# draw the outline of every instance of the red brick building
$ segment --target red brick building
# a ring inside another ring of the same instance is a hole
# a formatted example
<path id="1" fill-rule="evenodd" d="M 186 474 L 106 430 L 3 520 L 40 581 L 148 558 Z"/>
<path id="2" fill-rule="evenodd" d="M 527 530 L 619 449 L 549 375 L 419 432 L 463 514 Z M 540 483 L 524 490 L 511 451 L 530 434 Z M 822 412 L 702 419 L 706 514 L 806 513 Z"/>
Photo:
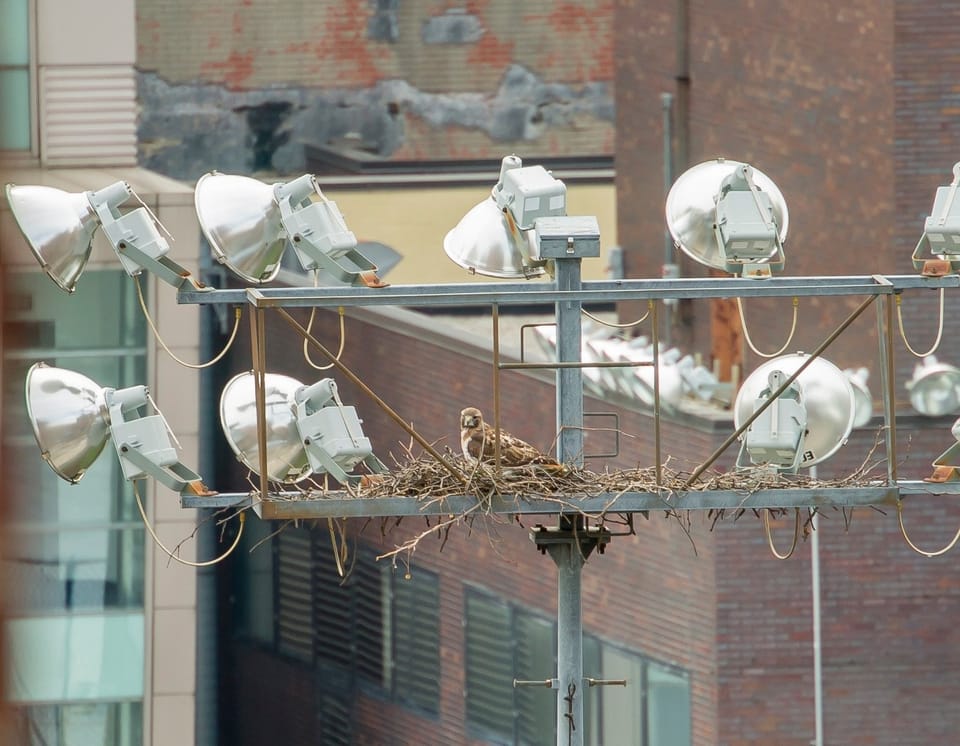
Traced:
<path id="1" fill-rule="evenodd" d="M 659 277 L 664 259 L 663 93 L 672 94 L 673 176 L 690 165 L 720 156 L 750 162 L 777 182 L 791 210 L 785 274 L 796 276 L 913 273 L 909 259 L 936 187 L 949 181 L 960 137 L 955 32 L 958 10 L 953 3 L 861 0 L 843 4 L 668 1 L 532 4 L 521 20 L 509 20 L 514 4 L 354 3 L 277 8 L 259 3 L 222 4 L 214 23 L 193 6 L 157 1 L 138 3 L 142 100 L 141 157 L 152 167 L 190 179 L 208 168 L 246 172 L 302 168 L 296 140 L 308 132 L 317 141 L 389 160 L 495 159 L 512 150 L 526 157 L 615 157 L 619 236 L 627 277 Z M 358 586 L 334 606 L 324 527 L 307 534 L 285 531 L 246 565 L 221 568 L 220 724 L 225 741 L 401 743 L 522 742 L 531 735 L 524 715 L 545 705 L 498 689 L 471 705 L 467 672 L 480 644 L 490 646 L 490 659 L 536 678 L 550 672 L 469 632 L 471 609 L 539 644 L 555 609 L 555 571 L 517 526 L 497 525 L 495 541 L 478 528 L 454 532 L 445 546 L 417 548 L 411 582 L 432 578 L 420 600 L 435 598 L 436 624 L 424 638 L 436 641 L 440 668 L 422 667 L 429 654 L 399 667 L 378 627 L 364 645 L 362 617 L 387 618 L 372 588 L 401 604 L 406 591 L 374 565 L 359 564 Z M 809 551 L 804 543 L 790 562 L 774 561 L 754 517 L 722 522 L 712 533 L 704 516 L 694 520 L 696 553 L 677 523 L 654 516 L 586 566 L 584 616 L 596 660 L 626 650 L 641 673 L 688 683 L 691 743 L 808 745 L 814 732 Z M 853 519 L 836 512 L 821 520 L 824 723 L 827 744 L 945 744 L 956 729 L 955 629 L 960 597 L 946 558 L 926 560 L 905 547 L 894 515 L 859 509 Z M 347 354 L 356 371 L 426 435 L 454 445 L 456 414 L 467 401 L 490 409 L 490 370 L 485 355 L 432 330 L 364 317 L 350 322 L 350 334 L 364 343 Z M 684 302 L 672 318 L 671 334 L 680 347 L 752 369 L 757 362 L 728 303 Z M 518 376 L 507 379 L 503 394 L 510 430 L 546 447 L 553 438 L 553 393 L 541 380 Z M 900 477 L 919 479 L 948 443 L 950 418 L 927 419 L 911 414 L 898 399 Z M 683 463 L 696 463 L 730 432 L 730 420 L 685 415 L 666 423 L 664 452 Z M 857 299 L 801 298 L 793 349 L 812 349 L 850 312 Z M 878 397 L 877 321 L 869 312 L 825 355 L 842 368 L 867 365 Z M 926 549 L 948 542 L 958 518 L 942 500 L 912 500 L 905 516 L 913 538 Z M 790 329 L 787 301 L 750 299 L 745 308 L 749 334 L 760 350 L 777 349 Z M 632 408 L 608 401 L 596 407 L 616 410 L 630 439 L 619 465 L 651 464 L 650 420 Z M 937 298 L 917 292 L 903 298 L 904 332 L 918 349 L 936 336 Z M 878 424 L 876 419 L 820 470 L 823 475 L 848 474 L 867 458 Z M 344 384 L 344 398 L 355 401 L 378 448 L 408 439 Z M 288 625 L 262 617 L 235 581 L 270 577 L 262 587 Z M 297 371 L 298 344 L 273 329 L 271 369 Z M 915 361 L 897 342 L 895 389 L 900 398 Z M 367 557 L 392 545 L 373 524 L 358 539 Z M 941 359 L 958 358 L 949 326 L 957 300 L 948 296 Z M 637 721 L 655 745 L 657 708 Z M 706 270 L 680 257 L 682 276 L 702 276 Z M 498 729 L 488 714 L 509 711 L 511 722 Z M 310 594 L 284 596 L 290 587 L 310 588 Z M 321 319 L 324 335 L 336 338 L 334 325 Z M 791 529 L 785 522 L 774 535 L 782 543 Z M 409 619 L 390 615 L 400 631 Z M 400 669 L 416 677 L 397 684 Z M 239 351 L 233 369 L 247 366 Z"/>

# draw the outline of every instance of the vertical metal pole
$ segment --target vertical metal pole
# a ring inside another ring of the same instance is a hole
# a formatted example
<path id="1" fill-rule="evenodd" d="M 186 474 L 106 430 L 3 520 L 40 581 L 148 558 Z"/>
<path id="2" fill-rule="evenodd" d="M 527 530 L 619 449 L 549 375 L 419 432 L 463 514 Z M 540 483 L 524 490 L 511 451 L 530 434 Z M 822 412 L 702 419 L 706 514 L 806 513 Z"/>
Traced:
<path id="1" fill-rule="evenodd" d="M 893 308 L 894 296 L 886 295 L 881 298 L 877 308 L 878 322 L 878 335 L 880 358 L 880 377 L 884 414 L 884 431 L 887 459 L 888 485 L 896 482 L 896 444 L 895 421 L 893 409 L 895 400 L 894 381 L 894 368 L 892 350 Z"/>
<path id="2" fill-rule="evenodd" d="M 584 729 L 583 716 L 582 623 L 581 587 L 583 558 L 578 543 L 572 540 L 552 547 L 551 555 L 558 569 L 558 598 L 557 629 L 558 639 L 557 662 L 558 668 L 557 719 L 557 746 L 582 746 Z"/>
<path id="3" fill-rule="evenodd" d="M 811 571 L 812 593 L 814 680 L 815 735 L 814 746 L 823 746 L 823 693 L 822 670 L 821 617 L 820 562 L 819 537 L 819 514 L 815 512 L 811 518 Z M 816 479 L 817 473 L 817 466 L 810 466 L 809 474 L 812 479 Z"/>
<path id="4" fill-rule="evenodd" d="M 652 346 L 654 381 L 654 424 L 655 470 L 656 486 L 663 486 L 662 473 L 661 433 L 660 426 L 661 419 L 660 380 L 660 354 L 659 321 L 658 313 L 659 303 L 658 299 L 650 301 Z"/>
<path id="5" fill-rule="evenodd" d="M 551 555 L 558 569 L 557 730 L 557 746 L 583 746 L 582 605 L 581 576 L 583 558 L 575 533 L 584 525 L 581 516 L 571 518 L 561 517 L 561 528 L 574 530 L 571 539 L 552 548 Z M 558 438 L 557 456 L 560 463 L 583 464 L 583 391 L 582 368 L 558 368 L 556 373 Z M 581 360 L 581 304 L 578 299 L 556 302 L 558 362 L 577 362 Z M 581 291 L 581 260 L 577 258 L 555 260 L 557 290 Z"/>
<path id="6" fill-rule="evenodd" d="M 257 424 L 257 434 L 260 476 L 260 500 L 266 500 L 269 492 L 269 486 L 267 468 L 267 450 L 265 400 L 265 346 L 264 313 L 262 308 L 254 308 L 250 315 L 252 356 Z"/>
<path id="7" fill-rule="evenodd" d="M 581 367 L 557 368 L 556 375 L 556 393 L 557 423 L 559 435 L 557 443 L 557 459 L 562 463 L 572 463 L 579 466 L 583 464 L 583 380 Z M 557 349 L 559 362 L 581 362 L 581 304 L 579 300 L 569 300 L 556 303 L 555 308 L 557 327 Z M 578 292 L 582 289 L 581 274 L 581 260 L 577 258 L 556 260 L 556 282 L 558 290 Z"/>

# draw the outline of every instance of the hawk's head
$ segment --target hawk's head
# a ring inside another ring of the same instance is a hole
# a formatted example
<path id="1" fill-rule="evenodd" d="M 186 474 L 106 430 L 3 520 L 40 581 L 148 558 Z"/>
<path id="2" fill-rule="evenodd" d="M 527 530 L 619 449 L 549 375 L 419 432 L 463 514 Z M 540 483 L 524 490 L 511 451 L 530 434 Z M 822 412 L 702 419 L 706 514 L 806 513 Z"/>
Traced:
<path id="1" fill-rule="evenodd" d="M 462 429 L 471 429 L 479 427 L 482 422 L 482 415 L 479 409 L 473 407 L 469 407 L 462 410 L 460 416 L 460 424 Z"/>

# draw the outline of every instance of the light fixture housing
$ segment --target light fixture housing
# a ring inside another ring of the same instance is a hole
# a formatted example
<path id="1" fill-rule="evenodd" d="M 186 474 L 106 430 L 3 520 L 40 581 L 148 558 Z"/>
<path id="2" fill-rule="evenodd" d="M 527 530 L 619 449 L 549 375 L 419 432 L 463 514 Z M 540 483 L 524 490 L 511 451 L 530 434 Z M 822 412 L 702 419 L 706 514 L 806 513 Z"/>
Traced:
<path id="1" fill-rule="evenodd" d="M 937 417 L 960 412 L 960 369 L 950 364 L 940 362 L 934 355 L 927 355 L 916 365 L 912 377 L 905 383 L 911 405 L 915 411 L 924 416 Z"/>
<path id="2" fill-rule="evenodd" d="M 869 371 L 865 366 L 855 369 L 847 369 L 843 371 L 854 391 L 856 412 L 854 420 L 854 427 L 861 427 L 868 424 L 873 415 L 873 398 L 868 386 Z"/>
<path id="3" fill-rule="evenodd" d="M 104 388 L 80 373 L 47 365 L 41 362 L 32 366 L 27 373 L 25 384 L 27 410 L 42 457 L 59 477 L 76 484 L 100 454 L 108 439 L 114 442 L 124 478 L 130 481 L 151 476 L 180 494 L 213 495 L 203 484 L 200 476 L 180 463 L 167 423 L 160 413 L 142 417 L 138 411 L 151 401 L 146 386 L 135 386 L 122 389 Z"/>
<path id="4" fill-rule="evenodd" d="M 387 470 L 373 454 L 370 442 L 364 435 L 355 408 L 341 405 L 334 379 L 327 378 L 308 386 L 289 376 L 266 372 L 264 380 L 266 428 L 267 476 L 271 481 L 292 485 L 314 474 L 329 474 L 343 484 L 356 482 L 361 477 L 348 473 L 361 463 L 376 474 Z M 248 372 L 233 377 L 223 389 L 220 402 L 220 415 L 223 432 L 231 448 L 242 463 L 258 476 L 261 472 L 257 427 L 255 376 Z"/>
<path id="5" fill-rule="evenodd" d="M 960 161 L 953 166 L 953 181 L 948 185 L 937 188 L 931 213 L 925 220 L 923 233 L 912 255 L 913 266 L 928 276 L 940 276 L 960 269 L 960 200 L 956 197 L 960 185 Z M 924 254 L 934 257 L 933 259 L 923 259 Z"/>
<path id="6" fill-rule="evenodd" d="M 304 385 L 292 377 L 273 373 L 265 373 L 264 380 L 266 428 L 267 477 L 278 483 L 291 484 L 301 481 L 310 475 L 311 470 L 297 426 L 293 403 L 294 394 Z M 232 377 L 222 390 L 219 407 L 221 425 L 225 438 L 238 459 L 255 474 L 260 475 L 261 469 L 257 427 L 255 380 L 253 373 L 245 372 Z"/>
<path id="7" fill-rule="evenodd" d="M 667 225 L 676 247 L 700 264 L 747 277 L 769 277 L 773 271 L 782 271 L 785 261 L 783 246 L 786 240 L 789 224 L 787 206 L 782 194 L 774 182 L 762 172 L 748 164 L 720 158 L 693 166 L 679 177 L 668 192 L 665 209 Z"/>
<path id="8" fill-rule="evenodd" d="M 763 450 L 774 451 L 777 443 L 795 443 L 794 453 L 778 454 L 768 464 L 777 470 L 790 471 L 815 465 L 829 458 L 846 442 L 852 429 L 855 415 L 855 397 L 851 384 L 840 369 L 822 357 L 811 359 L 806 353 L 794 353 L 766 360 L 745 379 L 735 399 L 733 410 L 735 428 L 739 428 L 785 381 L 805 364 L 809 363 L 791 385 L 750 427 L 742 437 L 743 444 L 738 460 L 738 467 L 761 466 Z M 772 373 L 778 373 L 779 384 L 773 388 Z M 752 442 L 756 454 L 751 454 L 747 444 L 748 440 Z M 798 411 L 801 406 L 805 415 L 805 425 Z M 798 431 L 803 434 L 798 443 L 794 440 Z"/>
<path id="9" fill-rule="evenodd" d="M 960 475 L 960 419 L 956 419 L 951 428 L 951 433 L 955 442 L 943 453 L 933 461 L 934 473 L 923 481 L 939 483 L 956 480 Z"/>
<path id="10" fill-rule="evenodd" d="M 335 203 L 324 196 L 314 175 L 307 174 L 290 181 L 268 185 L 250 177 L 209 172 L 200 178 L 195 188 L 195 207 L 202 230 L 216 259 L 244 281 L 255 285 L 273 281 L 279 272 L 281 259 L 288 242 L 292 244 L 304 271 L 321 270 L 338 283 L 381 287 L 385 284 L 377 277 L 377 268 L 357 247 L 356 237 L 347 227 L 342 214 Z"/>
<path id="11" fill-rule="evenodd" d="M 211 290 L 191 276 L 190 272 L 167 257 L 170 245 L 159 232 L 154 216 L 143 206 L 122 214 L 119 209 L 132 197 L 139 198 L 126 182 L 118 181 L 98 191 L 72 193 L 46 186 L 6 184 L 5 192 L 17 225 L 42 268 L 59 287 L 68 292 L 73 292 L 89 258 L 96 229 L 101 226 L 127 274 L 134 277 L 147 270 L 178 289 L 187 282 L 196 290 Z"/>
<path id="12" fill-rule="evenodd" d="M 444 238 L 443 247 L 450 260 L 472 273 L 504 279 L 528 279 L 545 275 L 548 261 L 556 257 L 551 254 L 550 246 L 554 237 L 564 241 L 576 233 L 581 256 L 599 256 L 599 230 L 594 219 L 593 225 L 579 224 L 575 226 L 566 225 L 561 229 L 549 219 L 566 218 L 566 185 L 540 166 L 524 167 L 519 156 L 509 155 L 502 160 L 499 178 L 489 197 L 472 208 Z"/>
<path id="13" fill-rule="evenodd" d="M 371 473 L 385 473 L 387 468 L 374 456 L 370 440 L 365 437 L 356 410 L 353 406 L 344 406 L 340 400 L 336 383 L 331 377 L 300 389 L 295 394 L 297 427 L 311 467 L 316 474 L 328 473 L 342 484 L 355 483 L 361 477 L 347 473 L 362 463 Z"/>

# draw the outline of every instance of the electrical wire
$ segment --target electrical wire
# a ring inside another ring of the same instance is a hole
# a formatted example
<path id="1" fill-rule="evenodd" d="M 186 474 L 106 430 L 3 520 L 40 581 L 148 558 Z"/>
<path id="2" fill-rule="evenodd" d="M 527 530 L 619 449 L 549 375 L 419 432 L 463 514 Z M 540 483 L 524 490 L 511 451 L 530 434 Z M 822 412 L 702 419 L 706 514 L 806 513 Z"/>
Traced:
<path id="1" fill-rule="evenodd" d="M 901 337 L 908 351 L 916 357 L 922 358 L 934 353 L 938 348 L 941 341 L 944 328 L 944 308 L 945 288 L 940 287 L 939 314 L 939 324 L 937 336 L 929 351 L 922 353 L 915 351 L 908 341 L 905 333 L 901 309 L 902 299 L 902 294 L 896 294 L 896 304 L 898 324 Z"/>
<path id="2" fill-rule="evenodd" d="M 338 350 L 336 354 L 336 360 L 339 361 L 345 348 L 345 321 L 344 316 L 345 310 L 343 306 L 338 307 L 340 340 Z M 328 370 L 334 367 L 334 362 L 324 365 L 319 365 L 313 362 L 309 355 L 309 345 L 308 340 L 305 336 L 303 343 L 303 355 L 306 362 L 314 369 L 320 371 Z M 316 307 L 312 307 L 306 330 L 307 335 L 311 334 L 316 311 Z M 319 287 L 319 270 L 313 270 L 314 287 Z M 322 198 L 326 201 L 326 197 Z"/>
<path id="3" fill-rule="evenodd" d="M 795 508 L 795 528 L 791 547 L 786 554 L 779 553 L 773 543 L 769 519 L 770 513 L 770 509 L 763 509 L 763 516 L 762 521 L 768 545 L 773 555 L 779 560 L 788 560 L 793 554 L 797 545 L 800 533 L 800 513 L 799 508 Z"/>
<path id="4" fill-rule="evenodd" d="M 943 548 L 939 550 L 931 552 L 920 549 L 913 543 L 907 534 L 903 521 L 902 514 L 902 500 L 898 500 L 897 505 L 897 513 L 899 526 L 903 537 L 910 548 L 920 555 L 930 558 L 941 556 L 945 554 L 952 549 L 960 540 L 960 528 L 951 541 Z"/>
<path id="5" fill-rule="evenodd" d="M 133 489 L 139 511 L 145 526 L 148 532 L 158 547 L 172 559 L 182 564 L 196 568 L 212 566 L 226 559 L 238 546 L 242 536 L 246 518 L 246 511 L 239 512 L 238 516 L 240 524 L 234 541 L 226 551 L 215 559 L 201 562 L 195 562 L 182 559 L 169 550 L 161 541 L 149 521 L 144 508 L 137 484 L 137 480 L 133 480 Z"/>
<path id="6" fill-rule="evenodd" d="M 750 349 L 756 354 L 761 357 L 769 359 L 780 355 L 787 349 L 791 342 L 797 327 L 798 311 L 799 300 L 795 295 L 792 300 L 793 312 L 793 316 L 792 323 L 788 338 L 780 349 L 772 353 L 764 353 L 757 349 L 750 337 L 748 332 L 741 298 L 737 296 L 736 300 L 738 311 L 745 340 Z"/>
<path id="7" fill-rule="evenodd" d="M 345 326 L 344 307 L 338 307 L 340 340 L 336 358 L 339 361 L 345 348 Z M 307 363 L 314 369 L 320 371 L 328 370 L 334 367 L 334 363 L 332 362 L 326 365 L 319 365 L 313 362 L 309 354 L 309 346 L 308 339 L 305 338 L 303 344 L 303 355 Z M 307 334 L 311 333 L 316 308 L 313 308 L 306 328 Z"/>
<path id="8" fill-rule="evenodd" d="M 212 359 L 204 363 L 193 364 L 183 360 L 173 353 L 161 337 L 159 332 L 147 308 L 138 276 L 133 277 L 139 303 L 148 324 L 159 344 L 178 364 L 193 369 L 201 369 L 209 367 L 221 360 L 231 347 L 236 337 L 238 330 L 242 313 L 242 306 L 237 306 L 235 310 L 235 317 L 233 329 L 223 349 Z"/>
<path id="9" fill-rule="evenodd" d="M 622 323 L 608 322 L 596 316 L 581 308 L 581 314 L 595 322 L 608 327 L 622 329 L 632 328 L 644 322 L 650 316 L 650 310 L 648 306 L 648 311 L 640 318 L 631 322 Z M 652 300 L 648 303 L 652 306 Z"/>

